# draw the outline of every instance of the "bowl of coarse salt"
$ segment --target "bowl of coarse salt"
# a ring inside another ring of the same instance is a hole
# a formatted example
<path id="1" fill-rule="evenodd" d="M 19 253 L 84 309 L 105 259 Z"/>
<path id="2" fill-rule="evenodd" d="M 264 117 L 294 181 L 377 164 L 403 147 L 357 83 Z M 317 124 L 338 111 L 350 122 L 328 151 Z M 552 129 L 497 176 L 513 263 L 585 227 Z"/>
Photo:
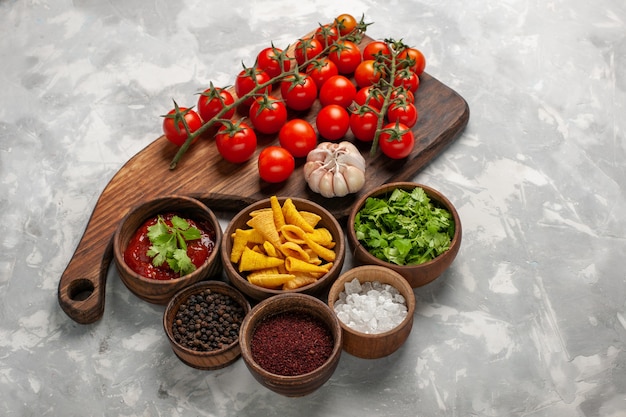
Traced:
<path id="1" fill-rule="evenodd" d="M 328 304 L 338 317 L 342 330 L 344 351 L 354 356 L 366 359 L 374 359 L 388 356 L 400 348 L 406 341 L 412 329 L 416 301 L 412 286 L 398 273 L 388 268 L 375 265 L 365 265 L 348 270 L 336 280 L 329 291 Z"/>

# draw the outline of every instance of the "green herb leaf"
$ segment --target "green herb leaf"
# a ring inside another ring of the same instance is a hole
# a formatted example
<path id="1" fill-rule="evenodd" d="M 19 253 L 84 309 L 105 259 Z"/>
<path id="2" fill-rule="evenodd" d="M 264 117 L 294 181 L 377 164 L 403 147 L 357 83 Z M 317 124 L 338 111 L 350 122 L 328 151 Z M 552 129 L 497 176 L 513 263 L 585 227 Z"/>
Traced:
<path id="1" fill-rule="evenodd" d="M 178 216 L 173 216 L 171 220 L 172 226 L 168 225 L 162 216 L 159 216 L 156 224 L 149 227 L 147 235 L 152 245 L 146 254 L 151 257 L 153 265 L 157 267 L 161 266 L 166 262 L 173 271 L 178 273 L 182 276 L 192 272 L 197 269 L 187 254 L 187 242 L 201 238 L 201 234 L 200 230 L 190 225 L 188 221 Z"/>
<path id="2" fill-rule="evenodd" d="M 190 272 L 194 271 L 196 268 L 188 256 L 186 251 L 182 249 L 178 249 L 173 253 L 172 257 L 176 262 L 176 266 L 172 269 L 182 274 L 187 271 Z"/>
<path id="3" fill-rule="evenodd" d="M 173 227 L 181 231 L 187 230 L 190 226 L 187 220 L 184 219 L 178 216 L 174 215 L 171 220 Z"/>
<path id="4" fill-rule="evenodd" d="M 199 229 L 195 228 L 190 228 L 186 230 L 185 230 L 180 233 L 184 238 L 187 241 L 196 240 L 201 238 L 201 233 Z"/>
<path id="5" fill-rule="evenodd" d="M 449 249 L 450 243 L 454 234 L 455 226 L 451 214 L 445 209 L 434 205 L 422 188 L 417 187 L 410 191 L 395 189 L 391 194 L 377 198 L 368 198 L 363 207 L 355 217 L 355 230 L 357 238 L 371 254 L 382 260 L 400 265 L 410 265 L 419 264 L 429 261 Z"/>

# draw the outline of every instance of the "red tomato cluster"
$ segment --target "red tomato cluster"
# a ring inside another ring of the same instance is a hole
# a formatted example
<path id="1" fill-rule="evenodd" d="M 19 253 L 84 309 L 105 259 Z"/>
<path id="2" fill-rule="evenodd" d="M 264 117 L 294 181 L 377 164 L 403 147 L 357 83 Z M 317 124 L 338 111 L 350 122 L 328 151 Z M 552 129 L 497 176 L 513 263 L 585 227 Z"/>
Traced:
<path id="1" fill-rule="evenodd" d="M 373 41 L 361 49 L 358 42 L 366 25 L 347 13 L 337 17 L 332 24 L 321 25 L 307 38 L 299 39 L 289 53 L 272 45 L 258 52 L 253 68 L 245 68 L 235 77 L 234 94 L 225 89 L 211 86 L 199 96 L 196 112 L 190 108 L 173 109 L 165 118 L 163 125 L 165 136 L 179 147 L 187 140 L 187 132 L 192 134 L 206 124 L 216 124 L 216 146 L 223 158 L 232 163 L 245 163 L 255 154 L 257 147 L 257 135 L 278 135 L 278 145 L 262 149 L 258 157 L 259 176 L 267 182 L 283 182 L 290 176 L 295 166 L 295 158 L 305 158 L 317 145 L 318 139 L 335 141 L 345 137 L 349 131 L 360 141 L 371 142 L 377 138 L 381 152 L 391 158 L 403 158 L 409 155 L 415 143 L 411 129 L 419 119 L 414 99 L 425 64 L 424 56 L 418 50 L 393 41 Z M 320 106 L 313 125 L 304 119 L 317 102 Z M 235 121 L 235 110 L 248 116 Z"/>

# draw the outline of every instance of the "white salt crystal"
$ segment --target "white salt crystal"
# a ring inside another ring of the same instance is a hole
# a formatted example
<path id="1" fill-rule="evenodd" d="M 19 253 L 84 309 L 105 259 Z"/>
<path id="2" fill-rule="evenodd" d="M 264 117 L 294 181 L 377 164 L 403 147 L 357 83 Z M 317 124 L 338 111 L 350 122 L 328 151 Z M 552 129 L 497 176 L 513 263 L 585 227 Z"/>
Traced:
<path id="1" fill-rule="evenodd" d="M 382 317 L 384 318 L 379 318 L 378 323 L 378 330 L 381 332 L 385 332 L 390 330 L 396 326 L 398 324 L 396 324 L 388 317 Z"/>
<path id="2" fill-rule="evenodd" d="M 378 327 L 378 322 L 376 318 L 377 317 L 372 317 L 367 324 L 368 329 L 371 330 L 372 333 L 375 333 Z"/>
<path id="3" fill-rule="evenodd" d="M 347 312 L 343 311 L 339 311 L 338 313 L 337 311 L 337 316 L 339 319 L 340 320 L 345 323 L 349 322 L 350 318 L 350 316 Z"/>
<path id="4" fill-rule="evenodd" d="M 404 297 L 400 294 L 395 294 L 393 298 L 394 301 L 399 304 L 406 304 L 406 301 Z"/>
<path id="5" fill-rule="evenodd" d="M 359 294 L 361 291 L 361 285 L 358 279 L 354 278 L 351 282 L 346 282 L 345 287 L 345 293 L 349 295 L 352 294 Z"/>
<path id="6" fill-rule="evenodd" d="M 337 316 L 342 322 L 357 331 L 369 334 L 383 333 L 393 329 L 403 321 L 407 314 L 406 300 L 395 287 L 388 284 L 382 284 L 378 281 L 366 282 L 362 284 L 356 278 L 345 284 L 345 289 L 339 295 L 339 299 L 334 305 Z"/>

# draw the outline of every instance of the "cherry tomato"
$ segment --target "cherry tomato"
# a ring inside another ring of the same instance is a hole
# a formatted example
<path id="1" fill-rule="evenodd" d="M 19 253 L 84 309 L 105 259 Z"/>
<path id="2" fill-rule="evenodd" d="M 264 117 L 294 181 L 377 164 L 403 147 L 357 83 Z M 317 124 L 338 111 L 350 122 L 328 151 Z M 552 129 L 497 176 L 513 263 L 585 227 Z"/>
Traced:
<path id="1" fill-rule="evenodd" d="M 234 99 L 232 95 L 228 90 L 220 88 L 216 88 L 211 85 L 211 87 L 205 90 L 200 96 L 198 100 L 197 107 L 199 115 L 205 123 L 212 119 L 225 107 L 234 103 Z M 221 118 L 226 119 L 232 118 L 235 112 L 235 108 L 234 107 L 222 115 Z"/>
<path id="2" fill-rule="evenodd" d="M 250 107 L 249 113 L 249 117 L 252 124 L 257 131 L 264 134 L 270 134 L 277 133 L 287 120 L 287 110 L 283 101 L 271 96 L 264 96 L 256 99 Z"/>
<path id="3" fill-rule="evenodd" d="M 398 58 L 399 60 L 404 61 L 404 66 L 408 68 L 419 76 L 423 73 L 426 65 L 426 61 L 424 56 L 420 50 L 413 48 L 406 48 L 399 53 Z"/>
<path id="4" fill-rule="evenodd" d="M 357 25 L 357 21 L 352 15 L 348 14 L 340 14 L 335 20 L 335 25 L 338 29 L 341 36 L 346 35 L 353 31 Z"/>
<path id="5" fill-rule="evenodd" d="M 301 39 L 295 44 L 294 55 L 298 65 L 301 65 L 308 61 L 313 59 L 320 55 L 324 48 L 322 44 L 318 40 L 314 38 L 307 38 Z"/>
<path id="6" fill-rule="evenodd" d="M 291 119 L 280 129 L 279 136 L 279 141 L 280 145 L 291 153 L 294 157 L 299 158 L 306 157 L 309 152 L 316 148 L 317 142 L 317 135 L 310 123 L 302 119 Z"/>
<path id="7" fill-rule="evenodd" d="M 370 107 L 379 110 L 381 109 L 384 103 L 384 96 L 380 89 L 374 86 L 368 86 L 358 90 L 355 96 L 354 100 L 357 105 L 362 106 L 366 104 Z"/>
<path id="8" fill-rule="evenodd" d="M 356 88 L 347 77 L 340 75 L 335 75 L 337 76 L 330 77 L 322 86 L 319 92 L 319 99 L 322 105 L 326 106 L 330 104 L 337 104 L 346 108 L 351 105 L 356 95 Z"/>
<path id="9" fill-rule="evenodd" d="M 258 68 L 264 71 L 272 78 L 278 77 L 281 73 L 289 71 L 291 63 L 288 57 L 284 54 L 283 50 L 276 48 L 274 46 L 262 49 L 257 56 L 257 68 Z M 282 63 L 282 69 L 281 66 L 281 61 Z"/>
<path id="10" fill-rule="evenodd" d="M 309 110 L 317 98 L 318 88 L 313 78 L 306 74 L 302 73 L 297 74 L 289 75 L 281 82 L 280 88 L 282 97 L 284 100 L 287 107 L 297 111 Z"/>
<path id="11" fill-rule="evenodd" d="M 403 87 L 400 86 L 395 88 L 394 89 L 391 93 L 390 99 L 393 101 L 398 101 L 403 100 L 403 102 L 410 103 L 414 103 L 415 101 L 415 97 L 413 93 L 409 90 Z"/>
<path id="12" fill-rule="evenodd" d="M 385 125 L 379 136 L 379 146 L 382 153 L 392 159 L 401 159 L 407 157 L 413 149 L 415 141 L 412 131 L 405 125 L 396 122 Z"/>
<path id="13" fill-rule="evenodd" d="M 336 26 L 331 25 L 327 23 L 326 25 L 322 25 L 315 31 L 314 36 L 322 45 L 324 48 L 332 44 L 338 40 L 339 36 L 339 32 Z"/>
<path id="14" fill-rule="evenodd" d="M 250 159 L 256 150 L 257 142 L 257 138 L 253 129 L 244 122 L 240 121 L 235 124 L 222 125 L 218 131 L 215 137 L 217 149 L 224 159 L 232 163 L 242 163 Z"/>
<path id="15" fill-rule="evenodd" d="M 356 69 L 362 59 L 360 49 L 354 42 L 347 40 L 339 41 L 332 45 L 329 51 L 328 58 L 335 63 L 340 74 L 352 74 Z"/>
<path id="16" fill-rule="evenodd" d="M 375 84 L 383 77 L 384 73 L 381 67 L 383 64 L 377 63 L 373 60 L 364 60 L 356 68 L 354 73 L 354 77 L 358 87 L 362 88 L 368 86 Z"/>
<path id="17" fill-rule="evenodd" d="M 336 65 L 326 57 L 324 57 L 315 60 L 308 65 L 306 71 L 308 75 L 310 75 L 315 82 L 319 91 L 324 82 L 326 81 L 331 77 L 339 74 Z"/>
<path id="18" fill-rule="evenodd" d="M 391 57 L 391 51 L 387 43 L 383 41 L 372 41 L 364 47 L 362 52 L 363 60 L 376 60 L 380 57 Z"/>
<path id="19" fill-rule="evenodd" d="M 295 159 L 288 150 L 279 146 L 268 146 L 260 152 L 258 159 L 259 176 L 265 181 L 272 183 L 277 183 L 285 181 L 293 173 L 295 166 Z"/>
<path id="20" fill-rule="evenodd" d="M 187 138 L 187 133 L 183 121 L 183 117 L 187 125 L 191 133 L 192 133 L 199 129 L 203 124 L 200 116 L 195 111 L 190 108 L 183 107 L 179 107 L 176 105 L 179 111 L 177 115 L 176 108 L 170 110 L 164 118 L 162 126 L 164 134 L 169 141 L 178 146 L 182 146 L 185 142 Z M 197 136 L 194 140 L 194 143 L 197 139 Z"/>
<path id="21" fill-rule="evenodd" d="M 259 85 L 270 81 L 269 75 L 263 70 L 254 67 L 252 68 L 246 68 L 239 73 L 235 81 L 235 91 L 238 97 L 243 97 L 244 95 L 249 93 Z M 260 90 L 256 94 L 270 94 L 272 90 L 271 84 Z M 244 101 L 244 105 L 249 106 L 255 101 L 255 97 L 250 97 Z"/>
<path id="22" fill-rule="evenodd" d="M 345 108 L 336 104 L 330 104 L 321 108 L 316 117 L 316 126 L 319 134 L 326 139 L 331 141 L 340 139 L 347 133 L 350 124 L 349 115 Z"/>
<path id="23" fill-rule="evenodd" d="M 392 103 L 389 107 L 387 113 L 387 117 L 388 121 L 393 123 L 397 121 L 409 127 L 413 127 L 416 123 L 418 119 L 418 113 L 416 108 L 414 104 L 410 103 Z"/>
<path id="24" fill-rule="evenodd" d="M 403 69 L 397 73 L 393 83 L 394 86 L 401 86 L 414 93 L 418 89 L 420 82 L 419 78 L 416 73 L 412 71 L 407 69 Z"/>
<path id="25" fill-rule="evenodd" d="M 377 129 L 378 115 L 371 111 L 365 110 L 353 112 L 350 116 L 350 128 L 356 138 L 365 142 L 371 142 L 374 138 Z"/>

